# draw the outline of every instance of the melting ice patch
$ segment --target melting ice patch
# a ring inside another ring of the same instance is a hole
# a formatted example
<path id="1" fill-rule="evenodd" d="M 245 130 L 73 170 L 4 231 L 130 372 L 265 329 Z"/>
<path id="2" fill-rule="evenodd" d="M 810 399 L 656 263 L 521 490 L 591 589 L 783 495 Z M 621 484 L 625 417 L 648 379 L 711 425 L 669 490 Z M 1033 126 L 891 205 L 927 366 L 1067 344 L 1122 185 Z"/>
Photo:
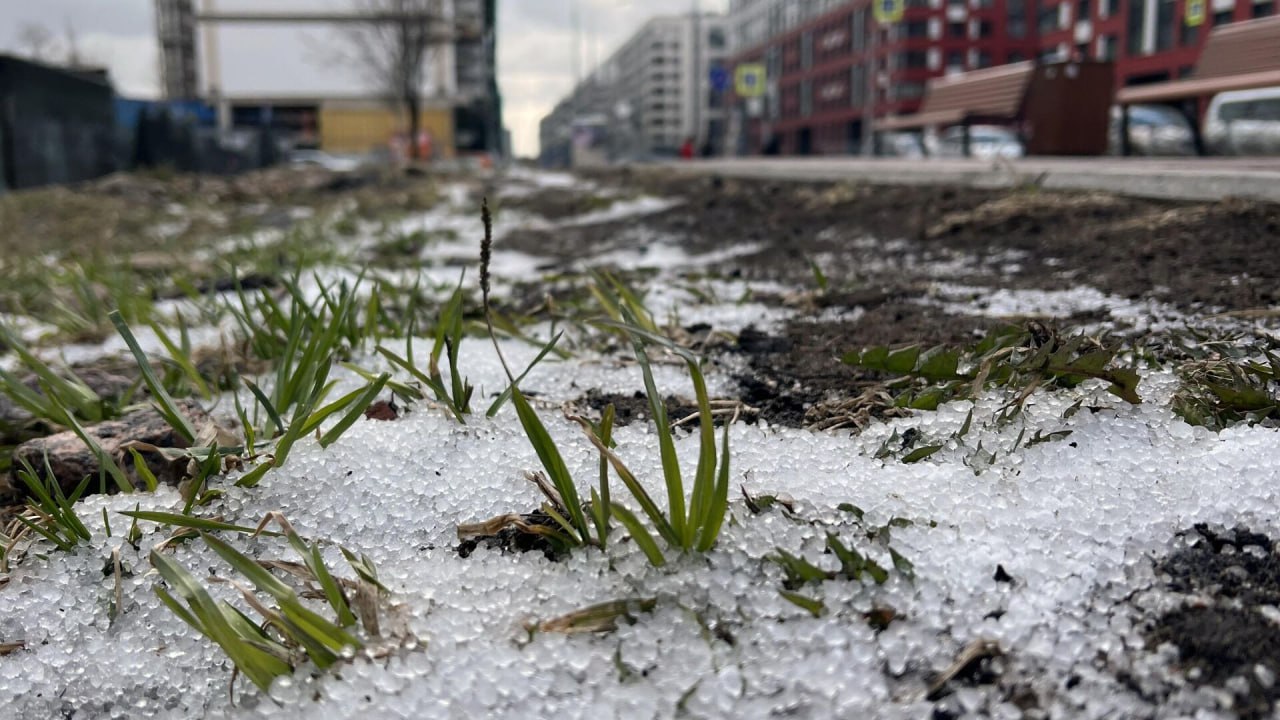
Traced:
<path id="1" fill-rule="evenodd" d="M 568 227 L 592 225 L 655 214 L 679 205 L 683 202 L 677 199 L 643 196 L 633 199 L 616 201 L 607 208 L 586 213 L 562 220 L 556 224 L 562 227 Z"/>
<path id="2" fill-rule="evenodd" d="M 1134 300 L 1109 294 L 1088 286 L 1080 286 L 1066 290 L 1053 290 L 990 288 L 944 283 L 936 283 L 919 302 L 936 305 L 951 313 L 996 317 L 1036 316 L 1062 318 L 1085 313 L 1105 312 L 1114 319 L 1128 320 L 1139 330 L 1155 330 L 1184 326 L 1189 318 L 1174 307 L 1151 299 Z"/>

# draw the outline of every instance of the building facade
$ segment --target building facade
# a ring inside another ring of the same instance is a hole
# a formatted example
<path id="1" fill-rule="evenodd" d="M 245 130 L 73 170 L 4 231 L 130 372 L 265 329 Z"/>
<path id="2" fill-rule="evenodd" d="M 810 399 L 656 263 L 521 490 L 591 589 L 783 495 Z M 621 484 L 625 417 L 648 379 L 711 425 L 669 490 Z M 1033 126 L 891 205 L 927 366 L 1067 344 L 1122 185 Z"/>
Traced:
<path id="1" fill-rule="evenodd" d="M 731 0 L 729 22 L 734 48 L 731 64 L 758 63 L 766 67 L 766 92 L 758 102 L 734 98 L 729 146 L 734 153 L 843 154 L 860 152 L 865 142 L 863 117 L 881 118 L 917 112 L 929 78 L 1035 58 L 1046 60 L 1095 59 L 1115 62 L 1117 86 L 1176 79 L 1191 74 L 1203 42 L 1213 26 L 1276 13 L 1278 0 L 1207 0 L 1208 15 L 1198 24 L 1186 21 L 1186 0 L 906 0 L 902 20 L 884 27 L 874 20 L 870 0 Z"/>
<path id="2" fill-rule="evenodd" d="M 725 16 L 711 14 L 656 17 L 647 22 L 557 105 L 540 124 L 541 155 L 545 164 L 566 164 L 589 148 L 600 161 L 675 154 L 687 139 L 706 152 L 718 152 L 725 133 L 729 74 L 729 34 Z"/>
<path id="3" fill-rule="evenodd" d="M 877 118 L 917 112 L 929 78 L 1033 58 L 1039 46 L 1031 26 L 1036 0 L 906 0 L 902 21 L 881 27 L 872 16 L 871 1 L 808 3 L 791 0 L 734 0 L 729 17 L 736 48 L 733 63 L 760 63 L 766 68 L 766 92 L 760 103 L 737 102 L 734 109 L 738 116 L 730 143 L 737 153 L 750 154 L 766 150 L 789 154 L 844 154 L 860 152 L 864 141 L 863 119 L 868 113 Z"/>

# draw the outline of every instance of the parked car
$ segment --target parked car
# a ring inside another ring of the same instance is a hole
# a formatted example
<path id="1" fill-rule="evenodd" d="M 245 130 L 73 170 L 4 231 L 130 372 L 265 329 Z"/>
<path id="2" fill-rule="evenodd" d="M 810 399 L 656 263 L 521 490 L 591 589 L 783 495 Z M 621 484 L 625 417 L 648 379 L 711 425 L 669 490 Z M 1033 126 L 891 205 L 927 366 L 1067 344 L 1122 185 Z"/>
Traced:
<path id="1" fill-rule="evenodd" d="M 1207 148 L 1214 154 L 1255 156 L 1280 154 L 1280 86 L 1261 89 L 1220 93 L 1210 103 L 1204 123 L 1204 137 Z"/>
<path id="2" fill-rule="evenodd" d="M 1196 154 L 1192 129 L 1185 115 L 1174 107 L 1163 105 L 1134 105 L 1129 107 L 1129 134 L 1131 154 L 1143 156 L 1191 156 Z M 1119 155 L 1123 153 L 1120 140 L 1121 110 L 1118 106 L 1112 106 L 1108 140 L 1108 154 Z"/>
<path id="3" fill-rule="evenodd" d="M 970 156 L 977 159 L 1015 158 L 1024 157 L 1024 148 L 1016 133 L 1008 128 L 991 125 L 974 125 L 969 127 Z M 964 128 L 959 125 L 945 129 L 939 136 L 937 146 L 937 155 L 941 157 L 964 157 Z"/>
<path id="4" fill-rule="evenodd" d="M 913 132 L 889 131 L 880 134 L 877 152 L 879 156 L 909 158 L 925 158 L 925 147 L 922 143 L 920 134 Z"/>

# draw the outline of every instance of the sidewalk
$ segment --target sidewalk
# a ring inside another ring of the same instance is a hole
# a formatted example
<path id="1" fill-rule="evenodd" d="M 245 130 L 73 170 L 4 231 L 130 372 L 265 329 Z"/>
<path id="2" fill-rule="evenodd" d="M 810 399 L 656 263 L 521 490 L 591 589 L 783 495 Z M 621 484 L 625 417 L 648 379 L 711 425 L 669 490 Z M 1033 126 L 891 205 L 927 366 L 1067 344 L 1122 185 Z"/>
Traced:
<path id="1" fill-rule="evenodd" d="M 738 177 L 792 180 L 858 180 L 876 184 L 956 184 L 980 187 L 1006 187 L 1033 182 L 1048 189 L 1101 190 L 1143 197 L 1194 200 L 1216 200 L 1233 195 L 1280 202 L 1280 158 L 1029 158 L 1010 161 L 990 161 L 970 159 L 922 159 L 828 157 L 824 158 L 760 158 L 720 159 L 668 164 L 676 171 Z"/>

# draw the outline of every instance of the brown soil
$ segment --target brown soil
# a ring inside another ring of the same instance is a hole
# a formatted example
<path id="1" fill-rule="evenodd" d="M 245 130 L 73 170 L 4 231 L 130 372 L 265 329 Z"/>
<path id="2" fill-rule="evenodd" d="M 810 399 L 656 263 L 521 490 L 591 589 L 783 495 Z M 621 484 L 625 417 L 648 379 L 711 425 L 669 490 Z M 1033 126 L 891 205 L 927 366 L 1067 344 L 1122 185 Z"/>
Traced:
<path id="1" fill-rule="evenodd" d="M 622 170 L 593 178 L 598 182 L 683 199 L 683 203 L 662 213 L 587 226 L 520 230 L 503 239 L 507 246 L 555 259 L 549 270 L 565 270 L 580 257 L 619 248 L 642 249 L 656 242 L 675 242 L 692 254 L 748 246 L 745 253 L 698 271 L 716 276 L 774 281 L 796 288 L 800 297 L 755 297 L 756 301 L 797 306 L 804 312 L 775 338 L 751 331 L 717 349 L 745 360 L 747 371 L 740 374 L 741 398 L 772 424 L 824 427 L 851 413 L 850 400 L 873 389 L 882 378 L 857 371 L 839 361 L 844 353 L 875 345 L 966 343 L 995 326 L 1020 321 L 951 315 L 917 301 L 937 281 L 994 287 L 1056 289 L 1085 285 L 1125 298 L 1153 298 L 1189 310 L 1245 310 L 1280 302 L 1280 255 L 1270 249 L 1280 229 L 1280 205 L 1232 199 L 1214 203 L 1171 202 L 1123 197 L 1105 193 L 939 187 L 888 187 L 849 183 L 774 182 L 687 176 Z M 588 194 L 573 202 L 565 190 L 548 190 L 519 198 L 520 208 L 552 218 L 577 213 L 597 200 Z M 1095 315 L 1048 320 L 1063 327 L 1105 318 Z M 817 322 L 811 318 L 823 311 L 849 319 Z M 853 407 L 854 416 L 881 413 L 885 408 Z M 827 278 L 821 293 L 814 266 Z"/>

